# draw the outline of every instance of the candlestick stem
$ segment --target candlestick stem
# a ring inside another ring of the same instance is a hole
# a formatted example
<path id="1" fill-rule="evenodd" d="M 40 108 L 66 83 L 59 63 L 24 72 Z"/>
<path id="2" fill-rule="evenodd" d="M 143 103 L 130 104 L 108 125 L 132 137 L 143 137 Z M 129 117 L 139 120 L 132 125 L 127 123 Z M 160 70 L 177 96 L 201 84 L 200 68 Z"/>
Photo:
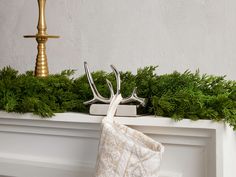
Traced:
<path id="1" fill-rule="evenodd" d="M 38 0 L 39 14 L 38 25 L 37 27 L 38 31 L 38 35 L 46 35 L 46 31 L 47 29 L 45 15 L 45 10 L 46 0 Z"/>
<path id="2" fill-rule="evenodd" d="M 59 38 L 59 36 L 47 35 L 47 30 L 45 12 L 46 0 L 38 0 L 39 15 L 37 29 L 38 29 L 38 33 L 35 35 L 27 35 L 23 37 L 28 38 L 36 38 L 36 40 L 38 44 L 37 48 L 38 52 L 36 59 L 35 69 L 35 73 L 34 73 L 36 77 L 45 77 L 49 75 L 47 59 L 46 50 L 46 43 L 49 37 L 50 38 Z"/>

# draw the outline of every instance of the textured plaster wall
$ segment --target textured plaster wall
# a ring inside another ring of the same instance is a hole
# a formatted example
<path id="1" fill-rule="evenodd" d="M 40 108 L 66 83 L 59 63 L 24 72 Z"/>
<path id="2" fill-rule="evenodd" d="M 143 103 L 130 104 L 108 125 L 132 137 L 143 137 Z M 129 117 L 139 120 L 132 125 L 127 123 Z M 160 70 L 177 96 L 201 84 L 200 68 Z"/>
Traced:
<path id="1" fill-rule="evenodd" d="M 78 73 L 83 73 L 83 61 L 88 61 L 92 70 L 103 69 L 110 71 L 109 64 L 115 64 L 120 70 L 130 70 L 135 72 L 137 68 L 149 65 L 159 65 L 158 73 L 172 72 L 174 70 L 182 71 L 189 69 L 193 71 L 199 68 L 203 73 L 222 75 L 227 74 L 229 79 L 236 79 L 236 1 L 234 0 L 47 0 L 46 12 L 48 29 L 48 34 L 58 34 L 62 38 L 49 40 L 47 48 L 50 72 L 54 73 L 69 68 L 78 69 Z M 37 0 L 0 0 L 0 67 L 10 65 L 22 71 L 34 69 L 36 50 L 36 42 L 32 39 L 24 39 L 22 36 L 26 34 L 35 34 L 38 15 Z"/>

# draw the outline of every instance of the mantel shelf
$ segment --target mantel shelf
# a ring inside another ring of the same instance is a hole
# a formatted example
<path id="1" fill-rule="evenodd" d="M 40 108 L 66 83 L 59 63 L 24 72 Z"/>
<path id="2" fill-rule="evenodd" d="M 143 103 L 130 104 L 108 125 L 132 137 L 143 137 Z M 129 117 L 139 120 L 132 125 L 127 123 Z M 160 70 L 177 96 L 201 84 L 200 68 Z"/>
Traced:
<path id="1" fill-rule="evenodd" d="M 79 113 L 58 113 L 51 118 L 42 118 L 29 113 L 25 114 L 11 113 L 0 111 L 0 175 L 16 177 L 92 177 L 97 155 L 97 150 L 100 134 L 100 123 L 103 117 Z M 236 172 L 233 165 L 236 163 L 236 133 L 227 125 L 222 122 L 214 122 L 210 120 L 202 120 L 194 121 L 186 119 L 177 122 L 169 118 L 150 116 L 131 117 L 116 117 L 117 121 L 132 127 L 146 134 L 156 140 L 164 144 L 165 148 L 161 169 L 161 177 L 236 177 Z"/>
<path id="2" fill-rule="evenodd" d="M 116 117 L 117 121 L 124 124 L 134 126 L 147 126 L 168 127 L 188 128 L 199 129 L 216 129 L 224 126 L 226 125 L 222 122 L 216 122 L 209 120 L 200 120 L 194 121 L 189 119 L 185 119 L 178 121 L 176 121 L 170 118 L 150 115 L 148 116 L 126 117 Z M 99 124 L 103 118 L 103 116 L 97 116 L 80 113 L 66 112 L 68 113 L 56 113 L 54 117 L 48 118 L 44 118 L 34 115 L 31 113 L 22 114 L 18 113 L 9 113 L 2 111 L 0 111 L 0 119 L 3 120 L 16 120 L 41 121 L 45 122 L 46 125 L 48 121 L 49 122 L 54 122 L 75 123 L 82 123 L 95 124 Z"/>

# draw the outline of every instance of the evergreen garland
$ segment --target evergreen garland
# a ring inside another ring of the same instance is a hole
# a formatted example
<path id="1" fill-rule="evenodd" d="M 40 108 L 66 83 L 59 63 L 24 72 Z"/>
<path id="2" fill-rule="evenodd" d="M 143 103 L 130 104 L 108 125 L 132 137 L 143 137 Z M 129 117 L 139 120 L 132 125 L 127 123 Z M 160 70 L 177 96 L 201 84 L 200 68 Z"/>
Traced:
<path id="1" fill-rule="evenodd" d="M 138 70 L 136 76 L 130 72 L 121 72 L 121 81 L 122 79 L 121 92 L 124 98 L 128 96 L 132 93 L 134 87 L 137 87 L 138 95 L 147 99 L 146 107 L 138 109 L 140 113 L 149 114 L 153 114 L 159 116 L 170 117 L 176 120 L 187 118 L 194 120 L 203 119 L 210 119 L 216 121 L 223 121 L 230 124 L 236 131 L 236 81 L 227 81 L 224 76 L 200 75 L 198 70 L 194 73 L 186 70 L 184 73 L 174 72 L 170 74 L 158 75 L 155 73 L 156 67 L 151 66 Z M 0 110 L 4 110 L 8 112 L 17 112 L 21 113 L 30 112 L 43 117 L 52 117 L 54 113 L 70 111 L 77 112 L 88 112 L 88 107 L 82 103 L 93 97 L 92 93 L 85 75 L 74 79 L 70 78 L 74 74 L 74 70 L 67 70 L 63 71 L 59 74 L 51 75 L 46 78 L 38 78 L 33 76 L 33 72 L 27 72 L 24 74 L 20 74 L 14 69 L 10 67 L 4 67 L 0 72 Z M 116 83 L 115 78 L 113 73 L 107 73 L 103 71 L 92 72 L 93 78 L 100 93 L 105 97 L 109 97 L 109 90 L 107 86 L 105 78 L 109 79 L 115 88 Z"/>

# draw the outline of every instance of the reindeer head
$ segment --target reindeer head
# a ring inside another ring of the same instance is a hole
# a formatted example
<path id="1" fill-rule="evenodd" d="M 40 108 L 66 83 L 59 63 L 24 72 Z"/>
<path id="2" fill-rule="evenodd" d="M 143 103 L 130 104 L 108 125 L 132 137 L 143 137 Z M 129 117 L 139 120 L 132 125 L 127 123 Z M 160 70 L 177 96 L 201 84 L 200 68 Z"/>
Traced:
<path id="1" fill-rule="evenodd" d="M 112 85 L 110 81 L 107 78 L 106 81 L 110 91 L 110 98 L 106 98 L 101 95 L 98 91 L 94 82 L 88 66 L 87 62 L 84 62 L 85 73 L 86 73 L 90 87 L 92 91 L 93 95 L 93 99 L 92 99 L 83 103 L 86 104 L 90 104 L 97 103 L 97 102 L 109 104 L 114 96 L 120 94 L 121 83 L 120 74 L 118 70 L 112 65 L 111 66 L 116 78 L 117 86 L 116 93 L 114 93 L 114 90 Z M 145 106 L 145 99 L 143 98 L 139 98 L 137 95 L 137 88 L 135 87 L 131 95 L 131 96 L 122 99 L 121 103 L 125 104 L 133 102 L 136 102 L 143 106 Z"/>

